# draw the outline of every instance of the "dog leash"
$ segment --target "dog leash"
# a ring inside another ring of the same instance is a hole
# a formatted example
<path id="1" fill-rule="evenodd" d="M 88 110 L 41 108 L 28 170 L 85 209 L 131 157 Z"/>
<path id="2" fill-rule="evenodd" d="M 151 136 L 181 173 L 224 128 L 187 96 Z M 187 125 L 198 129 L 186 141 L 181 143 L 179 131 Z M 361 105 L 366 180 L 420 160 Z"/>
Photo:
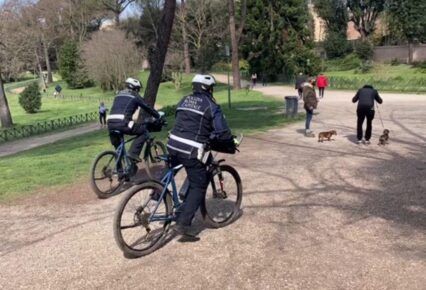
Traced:
<path id="1" fill-rule="evenodd" d="M 376 103 L 377 111 L 382 125 L 383 129 L 385 129 L 384 125 L 380 112 L 377 102 Z"/>

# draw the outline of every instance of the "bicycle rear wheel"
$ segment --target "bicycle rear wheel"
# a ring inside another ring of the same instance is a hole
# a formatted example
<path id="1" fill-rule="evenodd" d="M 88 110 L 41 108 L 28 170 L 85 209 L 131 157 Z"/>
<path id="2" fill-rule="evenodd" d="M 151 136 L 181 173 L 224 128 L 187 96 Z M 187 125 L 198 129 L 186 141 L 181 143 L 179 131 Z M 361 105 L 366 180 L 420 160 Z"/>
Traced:
<path id="1" fill-rule="evenodd" d="M 91 177 L 90 184 L 92 189 L 95 193 L 100 199 L 104 199 L 108 198 L 116 193 L 119 188 L 120 188 L 124 181 L 122 178 L 119 178 L 119 173 L 116 168 L 117 158 L 116 152 L 112 151 L 104 151 L 97 156 L 92 166 L 91 173 Z M 123 169 L 124 165 L 121 159 L 117 168 Z"/>
<path id="2" fill-rule="evenodd" d="M 214 228 L 223 227 L 233 222 L 240 212 L 240 208 L 242 200 L 243 193 L 241 179 L 237 171 L 232 167 L 228 165 L 220 165 L 213 173 L 209 186 L 207 190 L 205 199 L 200 208 L 203 218 L 207 225 Z"/>
<path id="3" fill-rule="evenodd" d="M 167 154 L 167 149 L 165 145 L 160 141 L 156 140 L 151 143 L 146 145 L 145 151 L 144 158 L 146 166 L 146 170 L 148 175 L 150 179 L 159 180 L 164 174 L 167 170 L 167 165 L 165 161 L 158 158 L 159 156 Z"/>
<path id="4" fill-rule="evenodd" d="M 172 201 L 170 193 L 167 191 L 162 200 L 156 201 L 162 192 L 164 188 L 162 184 L 152 181 L 148 181 L 132 188 L 123 198 L 120 203 L 115 214 L 113 227 L 115 241 L 126 257 L 131 258 L 140 257 L 151 253 L 161 246 L 171 222 L 172 208 Z M 148 221 L 158 203 L 158 207 L 155 213 L 155 217 L 164 217 L 160 220 Z"/>

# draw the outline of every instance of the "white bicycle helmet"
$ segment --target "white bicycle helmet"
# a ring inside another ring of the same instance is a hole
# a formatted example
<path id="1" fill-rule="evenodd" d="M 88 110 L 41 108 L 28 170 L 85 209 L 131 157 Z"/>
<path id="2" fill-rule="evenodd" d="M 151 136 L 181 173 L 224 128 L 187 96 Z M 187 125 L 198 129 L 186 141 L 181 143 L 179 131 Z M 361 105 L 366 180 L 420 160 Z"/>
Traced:
<path id="1" fill-rule="evenodd" d="M 192 80 L 193 89 L 196 90 L 201 89 L 205 91 L 209 91 L 211 92 L 216 83 L 214 77 L 210 75 L 196 74 Z"/>
<path id="2" fill-rule="evenodd" d="M 126 85 L 128 89 L 134 90 L 139 92 L 142 87 L 142 85 L 140 81 L 136 79 L 132 78 L 127 78 L 125 82 Z"/>

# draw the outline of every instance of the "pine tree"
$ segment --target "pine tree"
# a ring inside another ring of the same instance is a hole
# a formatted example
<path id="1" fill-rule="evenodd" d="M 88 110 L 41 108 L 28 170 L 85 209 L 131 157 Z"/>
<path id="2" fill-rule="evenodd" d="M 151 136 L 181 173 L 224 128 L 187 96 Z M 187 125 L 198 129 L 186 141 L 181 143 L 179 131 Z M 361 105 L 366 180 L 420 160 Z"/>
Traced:
<path id="1" fill-rule="evenodd" d="M 302 0 L 278 1 L 280 0 L 247 0 L 247 15 L 245 29 L 245 41 L 243 47 L 243 52 L 245 57 L 249 62 L 251 71 L 265 75 L 272 80 L 276 79 L 278 75 L 285 75 L 289 77 L 300 71 L 310 74 L 318 73 L 319 61 L 313 52 L 313 46 L 312 31 L 310 27 L 311 20 L 306 1 Z"/>
<path id="2" fill-rule="evenodd" d="M 62 47 L 60 52 L 59 63 L 59 72 L 63 80 L 65 80 L 70 88 L 81 88 L 93 86 L 93 81 L 90 80 L 87 72 L 81 61 L 79 49 L 76 42 L 72 41 L 67 41 Z"/>
<path id="3" fill-rule="evenodd" d="M 348 13 L 346 5 L 344 1 L 340 0 L 314 0 L 313 2 L 315 10 L 320 18 L 324 20 L 327 31 L 326 32 L 326 37 L 324 41 L 324 48 L 327 54 L 327 58 L 332 58 L 341 57 L 348 53 L 350 47 L 348 43 L 346 34 L 347 30 L 348 17 Z"/>

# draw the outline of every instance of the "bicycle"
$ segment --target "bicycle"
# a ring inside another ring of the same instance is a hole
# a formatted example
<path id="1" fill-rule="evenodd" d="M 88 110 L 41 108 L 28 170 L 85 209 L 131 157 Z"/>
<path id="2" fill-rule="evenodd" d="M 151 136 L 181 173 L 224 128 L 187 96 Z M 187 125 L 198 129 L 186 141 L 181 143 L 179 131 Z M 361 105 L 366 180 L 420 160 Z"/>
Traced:
<path id="1" fill-rule="evenodd" d="M 124 139 L 124 135 L 119 131 L 112 131 L 113 134 L 118 134 L 120 142 L 115 151 L 110 150 L 102 152 L 96 157 L 91 169 L 91 175 L 90 184 L 92 189 L 100 199 L 106 199 L 120 192 L 120 189 L 123 188 L 124 183 L 130 181 L 131 176 L 136 174 L 133 164 L 129 158 L 126 150 L 125 145 L 139 136 L 133 137 L 127 140 Z M 156 178 L 155 171 L 164 172 L 166 168 L 166 164 L 157 157 L 168 153 L 166 147 L 161 141 L 157 140 L 149 134 L 144 146 L 142 158 L 145 163 L 145 167 L 147 174 L 150 179 Z M 167 124 L 163 120 L 155 131 L 161 131 L 161 128 Z"/>
<path id="2" fill-rule="evenodd" d="M 161 160 L 165 161 L 168 167 L 168 171 L 160 181 L 150 180 L 135 186 L 125 194 L 119 204 L 114 217 L 114 237 L 117 244 L 126 257 L 133 258 L 144 256 L 154 252 L 162 245 L 170 226 L 171 222 L 176 220 L 176 211 L 182 203 L 182 194 L 178 193 L 175 179 L 175 175 L 182 169 L 183 165 L 172 166 L 170 156 L 158 156 Z M 237 171 L 230 165 L 222 164 L 226 159 L 214 160 L 214 156 L 208 168 L 211 175 L 211 180 L 204 200 L 200 207 L 201 215 L 208 226 L 215 228 L 224 227 L 237 219 L 240 213 L 243 192 L 241 179 Z M 187 191 L 187 178 L 180 191 Z"/>

